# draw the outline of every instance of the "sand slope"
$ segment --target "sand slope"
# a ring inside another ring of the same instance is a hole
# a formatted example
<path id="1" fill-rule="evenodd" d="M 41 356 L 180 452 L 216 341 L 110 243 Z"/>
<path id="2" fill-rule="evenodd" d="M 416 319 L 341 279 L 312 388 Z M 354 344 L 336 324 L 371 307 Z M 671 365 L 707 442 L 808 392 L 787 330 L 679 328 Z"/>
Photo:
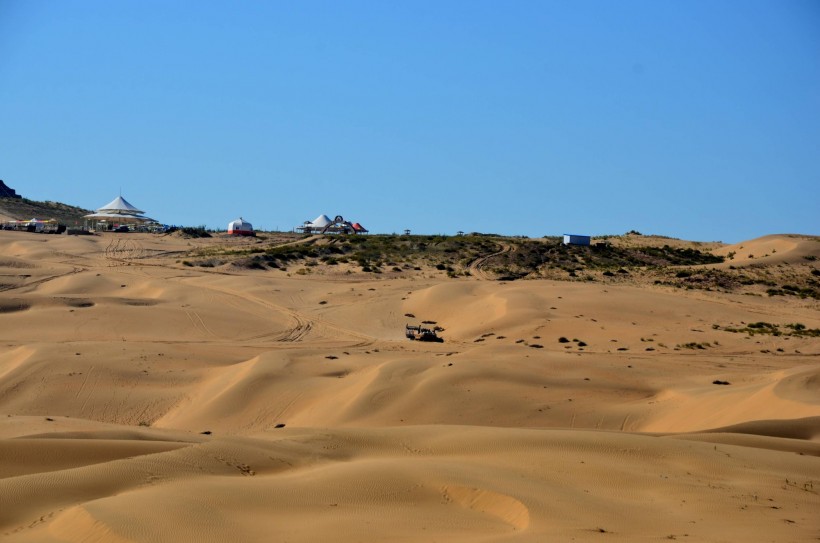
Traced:
<path id="1" fill-rule="evenodd" d="M 112 540 L 133 541 L 313 540 L 330 537 L 340 541 L 414 539 L 500 540 L 589 539 L 606 532 L 614 540 L 690 538 L 707 541 L 751 539 L 809 540 L 816 536 L 816 457 L 744 446 L 586 430 L 536 430 L 449 426 L 426 426 L 361 430 L 284 429 L 257 438 L 210 438 L 195 444 L 128 440 L 72 439 L 86 458 L 55 472 L 8 477 L 2 480 L 5 534 L 8 541 Z M 18 448 L 36 449 L 38 439 L 18 439 Z M 43 446 L 67 449 L 59 438 L 44 440 Z M 108 459 L 93 453 L 95 448 L 108 448 Z M 119 452 L 129 457 L 109 458 Z"/>
<path id="2" fill-rule="evenodd" d="M 675 290 L 661 286 L 543 281 L 500 282 L 416 276 L 307 277 L 235 268 L 192 268 L 182 264 L 186 250 L 222 242 L 129 234 L 74 238 L 0 231 L 0 535 L 7 541 L 222 541 L 567 540 L 812 541 L 820 533 L 820 338 L 726 332 L 725 328 L 761 321 L 820 328 L 820 315 L 815 301 Z M 737 245 L 781 260 L 773 264 L 811 266 L 816 241 L 776 236 Z M 443 328 L 444 343 L 409 342 L 403 335 L 404 324 L 430 321 Z"/>
<path id="3" fill-rule="evenodd" d="M 820 259 L 820 241 L 817 237 L 792 234 L 780 234 L 760 237 L 755 239 L 721 247 L 713 251 L 715 254 L 723 256 L 734 255 L 730 263 L 736 265 L 759 264 L 765 265 L 782 264 L 799 264 Z"/>

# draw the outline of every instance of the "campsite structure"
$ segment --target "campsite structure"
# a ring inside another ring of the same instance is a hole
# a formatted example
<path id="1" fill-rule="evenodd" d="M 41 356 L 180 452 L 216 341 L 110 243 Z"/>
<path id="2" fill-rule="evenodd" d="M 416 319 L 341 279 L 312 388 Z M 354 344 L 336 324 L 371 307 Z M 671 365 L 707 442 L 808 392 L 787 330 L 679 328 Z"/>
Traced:
<path id="1" fill-rule="evenodd" d="M 66 230 L 66 226 L 60 224 L 54 219 L 43 219 L 33 218 L 29 220 L 13 220 L 2 223 L 2 229 L 7 230 L 14 230 L 41 233 L 46 233 L 61 234 Z"/>
<path id="2" fill-rule="evenodd" d="M 157 223 L 154 219 L 144 216 L 144 211 L 140 210 L 128 202 L 120 195 L 109 203 L 97 209 L 95 213 L 83 216 L 91 225 L 93 230 L 113 230 L 126 231 L 133 227 L 137 227 L 144 226 L 150 223 Z"/>
<path id="3" fill-rule="evenodd" d="M 245 236 L 255 236 L 255 232 L 253 228 L 252 224 L 246 221 L 241 217 L 238 219 L 233 221 L 228 224 L 228 234 L 232 235 Z"/>
<path id="4" fill-rule="evenodd" d="M 337 215 L 332 221 L 327 215 L 323 214 L 312 221 L 306 221 L 301 225 L 295 228 L 297 231 L 310 234 L 362 234 L 369 232 L 360 223 L 347 221 L 340 215 Z"/>
<path id="5" fill-rule="evenodd" d="M 591 237 L 587 235 L 567 234 L 563 234 L 563 245 L 570 245 L 589 246 L 591 242 Z"/>

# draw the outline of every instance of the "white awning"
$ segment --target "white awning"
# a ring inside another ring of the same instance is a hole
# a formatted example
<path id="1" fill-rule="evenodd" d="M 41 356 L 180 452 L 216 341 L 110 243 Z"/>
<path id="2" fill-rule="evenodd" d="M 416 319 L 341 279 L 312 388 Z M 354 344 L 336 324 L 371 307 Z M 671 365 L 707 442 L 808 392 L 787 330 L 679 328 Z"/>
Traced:
<path id="1" fill-rule="evenodd" d="M 114 200 L 102 207 L 97 209 L 98 212 L 103 213 L 107 212 L 114 213 L 125 212 L 123 213 L 140 214 L 145 212 L 140 210 L 125 200 L 121 195 L 114 199 Z"/>
<path id="2" fill-rule="evenodd" d="M 92 213 L 83 217 L 87 219 L 106 220 L 128 222 L 157 222 L 156 220 L 145 216 L 126 213 Z"/>

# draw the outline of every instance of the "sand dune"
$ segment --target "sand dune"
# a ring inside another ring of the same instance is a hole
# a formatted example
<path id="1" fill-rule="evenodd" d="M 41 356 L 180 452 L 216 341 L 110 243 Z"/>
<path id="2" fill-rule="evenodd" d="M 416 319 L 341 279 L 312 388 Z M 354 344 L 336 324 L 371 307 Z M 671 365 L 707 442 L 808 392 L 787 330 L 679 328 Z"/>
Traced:
<path id="1" fill-rule="evenodd" d="M 808 259 L 820 259 L 820 242 L 816 237 L 791 234 L 779 234 L 766 236 L 743 242 L 737 244 L 727 245 L 715 250 L 714 253 L 723 256 L 734 254 L 731 263 L 735 265 L 756 264 L 766 264 L 764 265 L 806 263 Z"/>
<path id="2" fill-rule="evenodd" d="M 224 439 L 214 438 L 194 445 L 144 441 L 142 452 L 131 441 L 118 446 L 131 455 L 123 459 L 97 457 L 56 472 L 3 478 L 3 496 L 15 496 L 15 505 L 4 509 L 6 517 L 33 519 L 29 525 L 5 532 L 9 541 L 52 541 L 94 538 L 113 541 L 286 539 L 305 542 L 330 535 L 339 540 L 453 537 L 460 540 L 541 540 L 545 537 L 587 539 L 606 533 L 614 540 L 681 538 L 712 540 L 757 539 L 761 532 L 798 541 L 816 536 L 816 495 L 812 491 L 817 458 L 742 446 L 586 430 L 537 430 L 447 426 L 361 430 L 283 429 L 265 437 Z M 118 449 L 110 441 L 82 440 L 86 455 L 97 444 L 113 457 Z"/>
<path id="3" fill-rule="evenodd" d="M 820 328 L 817 301 L 674 289 L 652 284 L 451 279 L 423 273 L 380 278 L 365 275 L 291 276 L 284 272 L 184 266 L 185 251 L 220 245 L 251 246 L 259 240 L 191 240 L 135 234 L 76 237 L 0 232 L 0 532 L 4 541 L 432 541 L 569 540 L 810 541 L 820 534 L 820 338 L 795 334 L 753 334 L 729 331 L 757 321 Z M 714 249 L 716 253 L 755 254 L 750 263 L 771 265 L 774 271 L 815 265 L 816 239 L 786 234 Z M 444 343 L 411 342 L 404 338 L 405 323 L 441 326 Z"/>

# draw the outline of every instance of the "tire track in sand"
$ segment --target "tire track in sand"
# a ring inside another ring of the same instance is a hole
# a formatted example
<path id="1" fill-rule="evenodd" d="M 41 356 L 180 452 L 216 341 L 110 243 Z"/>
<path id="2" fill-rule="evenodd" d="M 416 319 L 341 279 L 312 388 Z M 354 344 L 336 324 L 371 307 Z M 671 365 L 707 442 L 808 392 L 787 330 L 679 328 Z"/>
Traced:
<path id="1" fill-rule="evenodd" d="M 477 258 L 468 266 L 468 270 L 472 276 L 482 280 L 493 280 L 494 278 L 493 274 L 487 270 L 489 264 L 492 259 L 498 256 L 512 251 L 513 247 L 508 244 L 500 244 L 503 246 L 501 250 L 491 254 Z"/>
<path id="2" fill-rule="evenodd" d="M 355 346 L 362 346 L 371 344 L 376 341 L 374 337 L 331 323 L 323 319 L 315 317 L 310 317 L 296 310 L 287 307 L 244 292 L 237 291 L 223 287 L 218 287 L 211 285 L 205 285 L 201 287 L 235 297 L 248 303 L 261 306 L 267 310 L 272 310 L 286 315 L 295 322 L 287 331 L 278 330 L 268 334 L 261 334 L 244 339 L 247 340 L 258 340 L 267 338 L 279 342 L 301 342 L 311 334 L 322 328 L 335 331 L 360 341 Z"/>

